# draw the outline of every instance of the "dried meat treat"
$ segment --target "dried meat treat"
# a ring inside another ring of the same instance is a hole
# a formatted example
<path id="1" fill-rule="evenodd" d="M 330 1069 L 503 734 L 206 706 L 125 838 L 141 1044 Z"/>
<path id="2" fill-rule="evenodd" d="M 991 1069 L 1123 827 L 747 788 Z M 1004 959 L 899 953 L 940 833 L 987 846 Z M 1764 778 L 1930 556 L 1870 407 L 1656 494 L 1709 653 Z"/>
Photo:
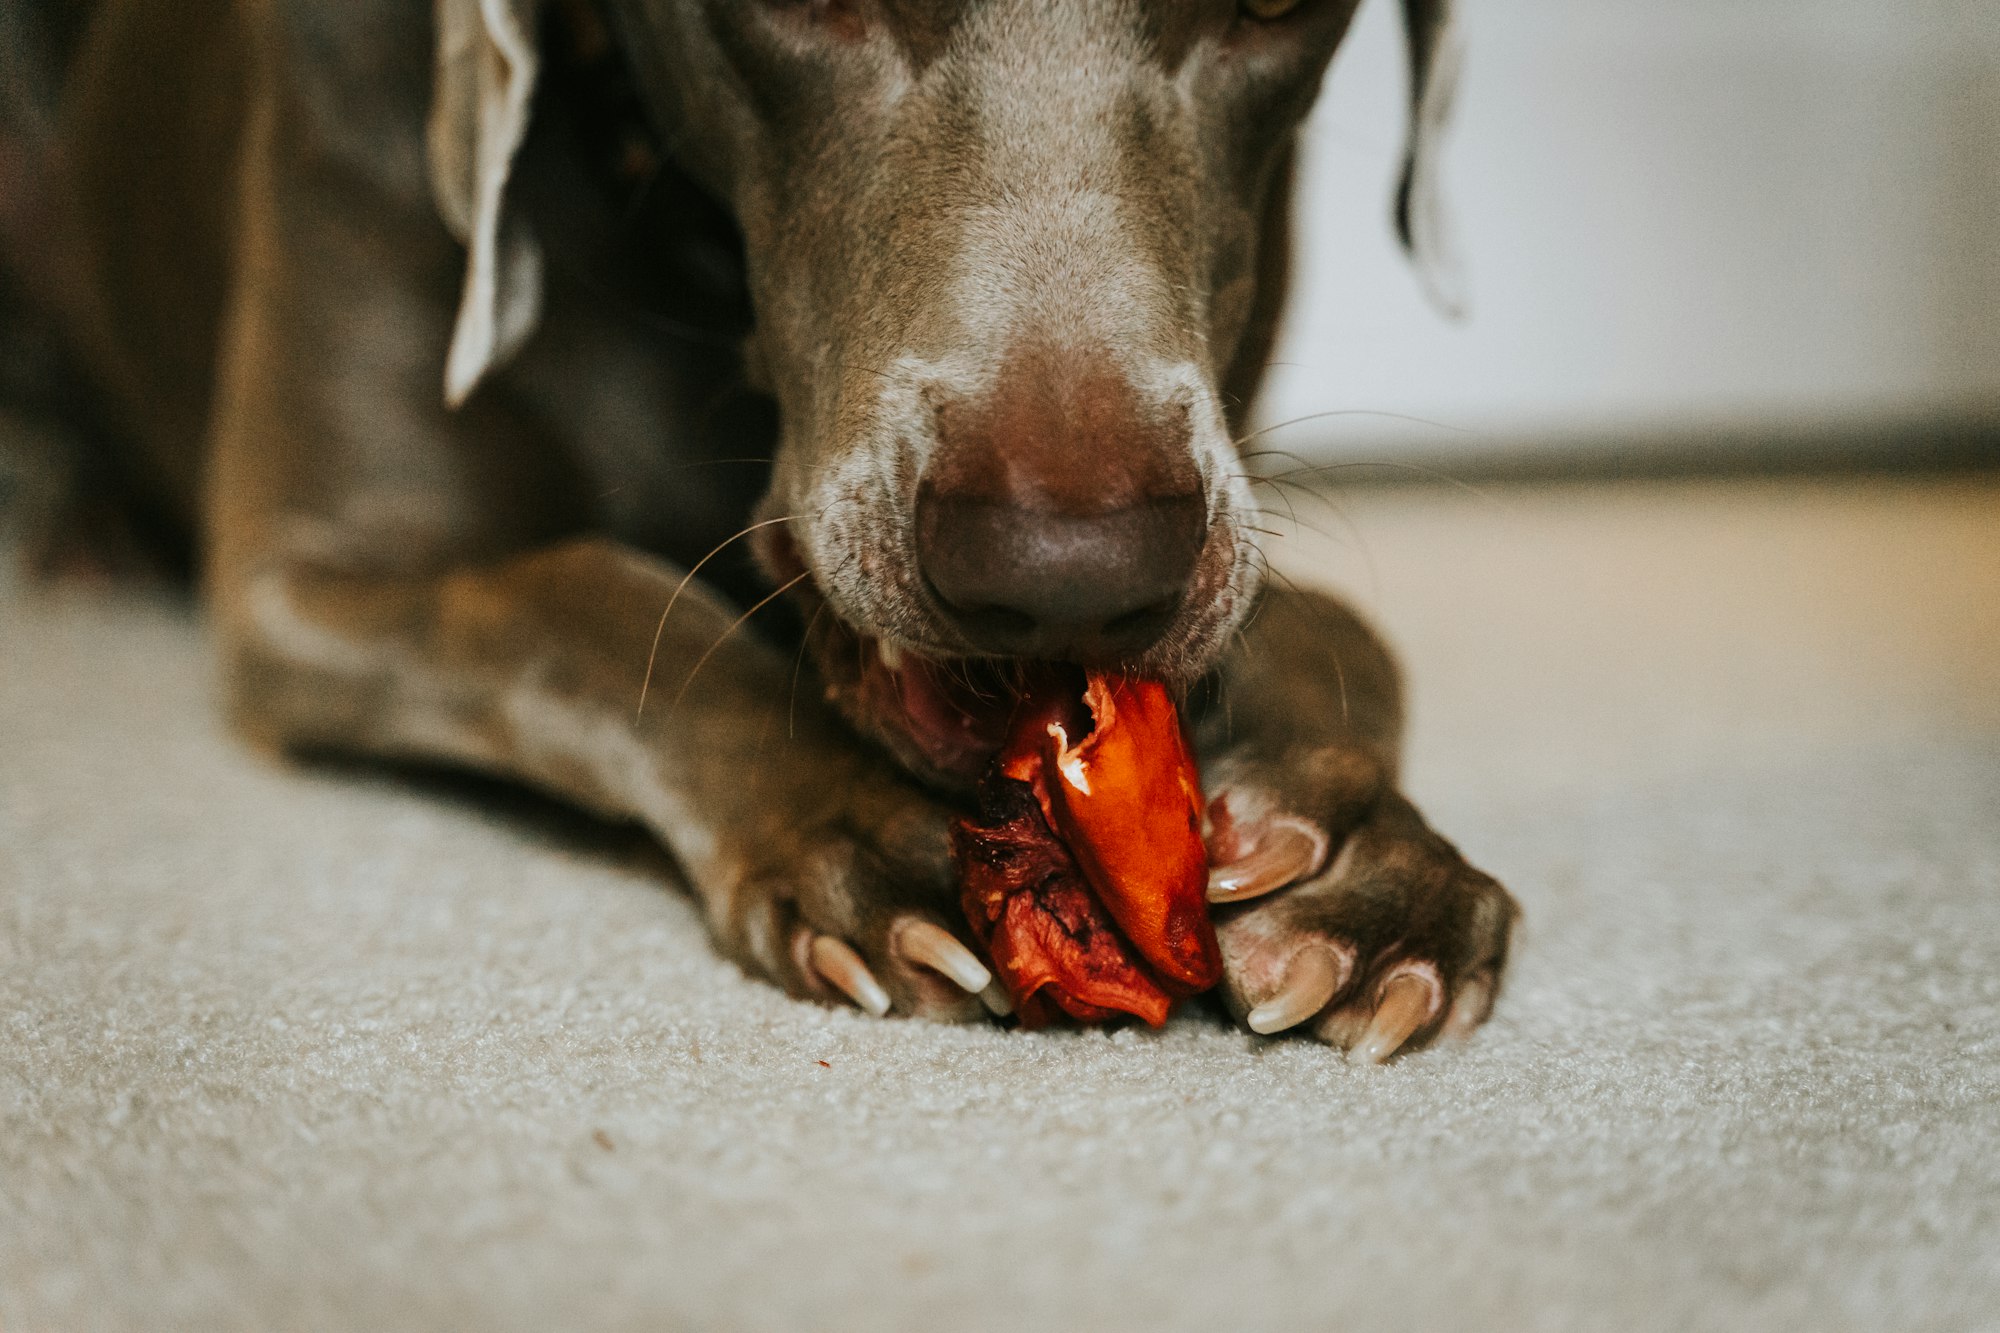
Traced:
<path id="1" fill-rule="evenodd" d="M 1049 1004 L 1081 1022 L 1100 1022 L 1119 1012 L 1131 1013 L 1156 1026 L 1164 1022 L 1172 999 L 1150 975 L 1085 881 L 1072 855 L 1051 829 L 1031 785 L 995 773 L 982 785 L 980 819 L 963 821 L 957 830 L 956 851 L 963 873 L 963 904 L 969 921 L 1026 1026 L 1041 1026 L 1050 1019 Z"/>
<path id="2" fill-rule="evenodd" d="M 1051 677 L 1024 693 L 997 764 L 981 786 L 981 818 L 961 822 L 956 841 L 967 916 L 1027 1023 L 1046 1019 L 1048 1004 L 1085 1023 L 1128 1012 L 1158 1026 L 1173 998 L 1206 989 L 1220 979 L 1221 961 L 1206 905 L 1206 854 L 1200 834 L 1202 802 L 1196 772 L 1171 696 L 1160 683 L 1092 673 L 1079 693 L 1072 678 Z"/>

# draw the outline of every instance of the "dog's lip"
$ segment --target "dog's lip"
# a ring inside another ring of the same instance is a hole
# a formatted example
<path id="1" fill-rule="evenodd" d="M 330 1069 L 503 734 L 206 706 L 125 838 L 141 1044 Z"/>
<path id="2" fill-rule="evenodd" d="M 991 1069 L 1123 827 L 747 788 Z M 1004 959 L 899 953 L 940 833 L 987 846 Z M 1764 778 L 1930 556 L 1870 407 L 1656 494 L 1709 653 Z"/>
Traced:
<path id="1" fill-rule="evenodd" d="M 915 752 L 912 756 L 936 774 L 965 783 L 978 780 L 1004 742 L 1020 695 L 1018 666 L 988 659 L 941 659 L 877 638 L 861 635 L 858 654 L 859 668 L 852 685 L 834 690 L 849 694 L 849 710 L 867 725 L 889 732 Z"/>
<path id="2" fill-rule="evenodd" d="M 813 653 L 825 681 L 827 698 L 860 730 L 875 737 L 917 773 L 968 787 L 979 779 L 1000 747 L 1018 695 L 1009 673 L 1019 669 L 1015 663 L 997 659 L 966 658 L 897 641 L 850 622 L 832 602 L 787 529 L 781 524 L 761 530 L 758 551 L 768 573 L 807 606 L 807 648 Z"/>
<path id="3" fill-rule="evenodd" d="M 808 644 L 824 680 L 826 697 L 856 729 L 880 742 L 916 775 L 966 791 L 984 776 L 1005 742 L 1026 685 L 1056 671 L 1081 676 L 1084 668 L 1076 663 L 964 654 L 948 648 L 914 643 L 854 623 L 841 614 L 787 532 L 781 525 L 770 529 L 760 552 L 768 574 L 790 586 L 806 610 Z"/>

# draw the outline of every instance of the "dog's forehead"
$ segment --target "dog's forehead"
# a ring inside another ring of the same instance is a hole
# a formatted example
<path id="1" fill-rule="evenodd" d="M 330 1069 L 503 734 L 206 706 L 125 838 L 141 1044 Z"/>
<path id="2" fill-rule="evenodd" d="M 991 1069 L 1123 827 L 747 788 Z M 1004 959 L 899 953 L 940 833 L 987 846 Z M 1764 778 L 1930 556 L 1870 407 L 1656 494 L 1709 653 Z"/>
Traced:
<path id="1" fill-rule="evenodd" d="M 882 17 L 917 65 L 927 64 L 948 49 L 955 35 L 976 33 L 989 42 L 1032 44 L 1083 30 L 1116 31 L 1142 39 L 1132 48 L 1168 66 L 1178 65 L 1204 24 L 1233 8 L 1229 0 L 879 0 Z"/>
<path id="2" fill-rule="evenodd" d="M 715 32 L 754 31 L 773 20 L 819 31 L 833 43 L 868 35 L 889 37 L 902 49 L 909 64 L 920 71 L 956 47 L 1029 48 L 1056 43 L 1080 33 L 1125 38 L 1122 49 L 1136 59 L 1176 67 L 1205 29 L 1220 29 L 1236 10 L 1236 0 L 623 0 L 645 10 L 681 9 L 703 15 L 698 22 Z"/>

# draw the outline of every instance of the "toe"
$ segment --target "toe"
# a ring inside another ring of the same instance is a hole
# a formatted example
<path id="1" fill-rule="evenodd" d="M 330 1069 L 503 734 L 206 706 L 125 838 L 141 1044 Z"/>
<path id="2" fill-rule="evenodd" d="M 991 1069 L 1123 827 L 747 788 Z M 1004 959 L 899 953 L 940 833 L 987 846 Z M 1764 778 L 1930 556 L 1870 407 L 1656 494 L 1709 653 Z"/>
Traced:
<path id="1" fill-rule="evenodd" d="M 1290 816 L 1273 816 L 1253 824 L 1235 826 L 1227 846 L 1215 849 L 1227 856 L 1212 866 L 1207 886 L 1210 902 L 1231 903 L 1257 898 L 1313 875 L 1325 861 L 1328 840 L 1324 832 L 1308 821 Z"/>
<path id="2" fill-rule="evenodd" d="M 843 941 L 829 935 L 818 935 L 811 940 L 807 959 L 813 972 L 844 994 L 863 1010 L 876 1017 L 886 1016 L 891 1006 L 890 996 L 858 953 Z"/>
<path id="3" fill-rule="evenodd" d="M 1265 999 L 1246 1015 L 1245 1024 L 1251 1031 L 1263 1035 L 1274 1034 L 1294 1027 L 1320 1012 L 1344 983 L 1346 970 L 1343 959 L 1331 948 L 1320 944 L 1309 944 L 1299 950 L 1286 971 L 1282 984 L 1276 993 Z"/>
<path id="4" fill-rule="evenodd" d="M 892 929 L 890 935 L 890 951 L 902 961 L 927 968 L 947 978 L 969 993 L 979 995 L 994 983 L 991 973 L 970 948 L 941 926 L 931 921 L 915 917 L 904 917 Z"/>
<path id="5" fill-rule="evenodd" d="M 1006 1013 L 1004 989 L 984 962 L 963 939 L 944 925 L 931 911 L 906 908 L 861 931 L 856 941 L 890 994 L 896 1012 L 934 1021 L 963 1022 Z"/>
<path id="6" fill-rule="evenodd" d="M 739 890 L 732 918 L 719 935 L 728 952 L 751 974 L 774 982 L 795 998 L 831 999 L 831 992 L 810 964 L 810 944 L 816 932 L 802 922 L 791 897 L 759 885 Z"/>
<path id="7" fill-rule="evenodd" d="M 1372 1012 L 1366 1005 L 1358 1002 L 1345 1004 L 1325 1012 L 1313 1025 L 1312 1034 L 1318 1041 L 1343 1051 L 1351 1049 L 1360 1039 L 1368 1027 Z"/>
<path id="8" fill-rule="evenodd" d="M 1405 966 L 1390 975 L 1378 989 L 1374 1012 L 1361 1036 L 1349 1050 L 1350 1059 L 1363 1064 L 1379 1064 L 1391 1057 L 1417 1032 L 1431 1022 L 1442 1007 L 1443 987 L 1435 971 L 1427 965 L 1418 964 Z"/>
<path id="9" fill-rule="evenodd" d="M 1005 987 L 999 980 L 995 980 L 981 990 L 978 997 L 981 1003 L 991 1015 L 997 1018 L 1004 1018 L 1012 1015 L 1016 1011 L 1013 1002 Z"/>
<path id="10" fill-rule="evenodd" d="M 1489 974 L 1478 974 L 1461 983 L 1453 999 L 1442 1028 L 1442 1033 L 1446 1038 L 1459 1039 L 1467 1037 L 1486 1020 L 1491 1011 L 1494 998 L 1494 980 Z"/>

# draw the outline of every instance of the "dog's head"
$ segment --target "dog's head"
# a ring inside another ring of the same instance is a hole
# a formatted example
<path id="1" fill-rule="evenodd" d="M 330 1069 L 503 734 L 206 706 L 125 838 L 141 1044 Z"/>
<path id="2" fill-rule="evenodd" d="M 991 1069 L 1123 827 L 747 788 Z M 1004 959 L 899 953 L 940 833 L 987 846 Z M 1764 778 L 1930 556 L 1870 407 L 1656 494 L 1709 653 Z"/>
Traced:
<path id="1" fill-rule="evenodd" d="M 853 718 L 931 775 L 967 778 L 982 764 L 998 709 L 981 708 L 979 662 L 1057 659 L 1186 679 L 1207 667 L 1242 620 L 1258 584 L 1254 503 L 1230 434 L 1267 348 L 1281 286 L 1291 145 L 1359 0 L 617 0 L 616 19 L 665 137 L 683 166 L 731 206 L 744 236 L 755 321 L 746 360 L 780 405 L 782 430 L 760 549 L 771 571 L 809 593 L 822 668 Z M 534 320 L 534 244 L 502 210 L 507 165 L 520 140 L 535 74 L 535 0 L 441 0 L 440 82 L 431 143 L 444 211 L 470 243 L 468 289 L 447 377 L 455 399 L 525 337 Z M 1442 114 L 1447 0 L 1403 0 L 1413 59 L 1413 134 L 1398 219 L 1421 260 L 1428 238 L 1423 147 Z"/>

